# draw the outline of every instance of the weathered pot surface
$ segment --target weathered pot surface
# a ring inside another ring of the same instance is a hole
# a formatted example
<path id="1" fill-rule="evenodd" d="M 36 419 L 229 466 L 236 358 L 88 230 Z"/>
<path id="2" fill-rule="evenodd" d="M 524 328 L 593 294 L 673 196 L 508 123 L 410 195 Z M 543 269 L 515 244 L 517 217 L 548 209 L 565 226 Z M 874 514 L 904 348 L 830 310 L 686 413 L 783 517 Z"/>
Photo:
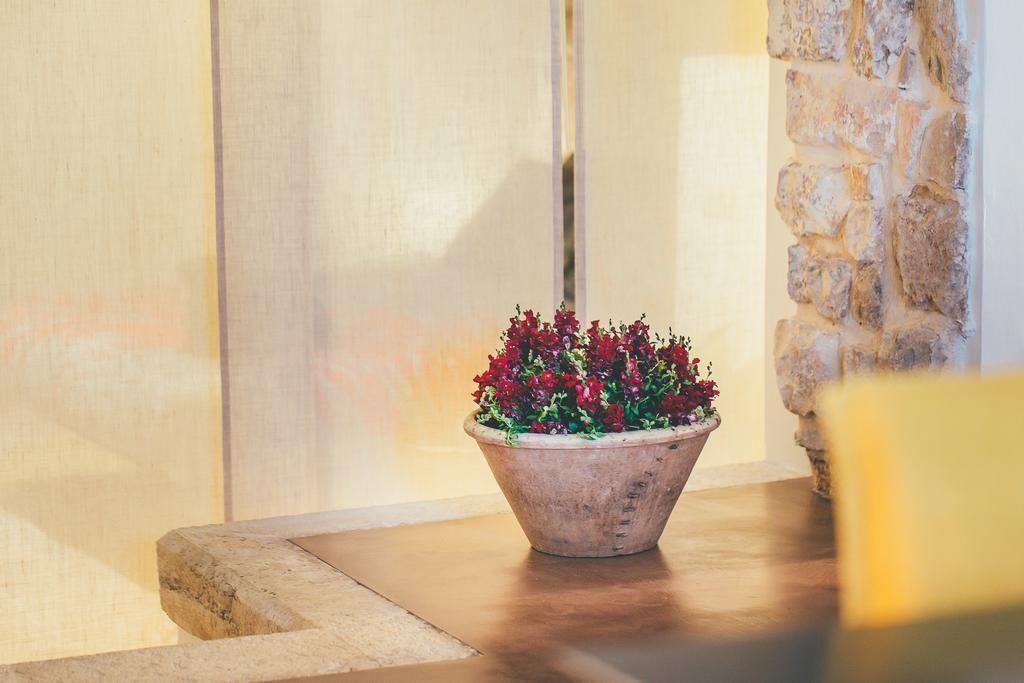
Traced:
<path id="1" fill-rule="evenodd" d="M 691 426 L 607 434 L 592 440 L 573 435 L 519 434 L 515 447 L 505 443 L 505 432 L 479 424 L 472 413 L 465 421 L 464 430 L 477 441 L 498 483 L 533 548 L 546 553 L 572 557 L 601 557 L 632 554 L 655 547 L 679 496 L 710 433 L 721 424 L 717 414 Z"/>

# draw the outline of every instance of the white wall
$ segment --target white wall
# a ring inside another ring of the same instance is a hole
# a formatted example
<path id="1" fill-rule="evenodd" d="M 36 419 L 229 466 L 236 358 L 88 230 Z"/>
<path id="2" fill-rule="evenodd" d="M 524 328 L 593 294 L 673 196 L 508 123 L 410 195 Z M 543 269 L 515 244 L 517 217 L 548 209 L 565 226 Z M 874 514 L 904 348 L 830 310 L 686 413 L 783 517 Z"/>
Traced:
<path id="1" fill-rule="evenodd" d="M 1024 4 L 1018 0 L 988 0 L 984 6 L 983 38 L 979 56 L 983 72 L 980 159 L 976 166 L 981 172 L 983 224 L 981 234 L 979 337 L 981 368 L 988 369 L 1024 365 L 1024 183 L 1024 132 L 1020 126 L 1024 109 L 1024 92 L 1020 70 L 1024 60 Z M 980 8 L 977 3 L 971 3 L 972 10 L 978 12 Z"/>

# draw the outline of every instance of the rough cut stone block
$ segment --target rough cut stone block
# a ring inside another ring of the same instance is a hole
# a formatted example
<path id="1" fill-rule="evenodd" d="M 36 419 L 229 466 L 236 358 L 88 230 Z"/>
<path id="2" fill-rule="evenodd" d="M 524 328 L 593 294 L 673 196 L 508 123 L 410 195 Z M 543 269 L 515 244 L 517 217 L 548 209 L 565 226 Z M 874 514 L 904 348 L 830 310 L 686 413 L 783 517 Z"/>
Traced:
<path id="1" fill-rule="evenodd" d="M 967 225 L 961 205 L 955 198 L 938 195 L 929 186 L 917 185 L 909 195 L 898 196 L 894 201 L 895 255 L 904 290 L 911 303 L 920 306 L 930 306 L 962 325 L 967 318 L 968 286 Z"/>
<path id="2" fill-rule="evenodd" d="M 911 49 L 906 49 L 900 60 L 897 82 L 897 87 L 901 90 L 908 90 L 912 85 L 918 69 L 918 60 L 917 53 Z"/>
<path id="3" fill-rule="evenodd" d="M 850 204 L 848 177 L 841 168 L 813 165 L 806 165 L 794 162 L 782 168 L 779 173 L 775 204 L 782 218 L 797 236 L 812 234 L 834 237 L 840 229 Z"/>
<path id="4" fill-rule="evenodd" d="M 819 390 L 825 384 L 839 377 L 839 333 L 829 328 L 793 319 L 784 319 L 777 323 L 774 335 L 775 367 L 780 395 L 786 409 L 799 415 L 811 415 L 815 410 Z"/>
<path id="5" fill-rule="evenodd" d="M 882 165 L 874 163 L 855 163 L 844 166 L 847 172 L 851 198 L 859 200 L 869 200 L 880 198 L 884 191 L 884 182 Z"/>
<path id="6" fill-rule="evenodd" d="M 810 297 L 807 291 L 805 278 L 809 252 L 807 248 L 799 243 L 788 248 L 788 278 L 787 287 L 790 298 L 797 303 L 806 303 L 810 301 Z"/>
<path id="7" fill-rule="evenodd" d="M 947 324 L 934 321 L 926 321 L 921 323 L 887 331 L 883 336 L 878 356 L 880 364 L 889 369 L 897 371 L 928 369 L 938 369 L 944 366 L 950 357 L 955 334 Z"/>
<path id="8" fill-rule="evenodd" d="M 769 11 L 767 45 L 770 56 L 785 59 L 802 59 L 816 61 L 836 61 L 844 57 L 849 27 L 851 0 L 768 0 Z"/>
<path id="9" fill-rule="evenodd" d="M 853 46 L 853 66 L 860 75 L 867 77 L 884 77 L 896 63 L 903 50 L 912 22 L 914 0 L 863 0 L 860 27 Z"/>
<path id="10" fill-rule="evenodd" d="M 880 263 L 884 255 L 885 232 L 885 211 L 880 207 L 864 202 L 855 202 L 848 213 L 843 232 L 844 244 L 849 255 L 860 265 Z"/>
<path id="11" fill-rule="evenodd" d="M 797 430 L 794 434 L 794 441 L 796 445 L 812 450 L 822 451 L 826 449 L 827 443 L 818 421 L 815 417 L 805 416 L 800 416 Z"/>
<path id="12" fill-rule="evenodd" d="M 967 101 L 972 67 L 972 55 L 968 45 L 963 0 L 917 0 L 916 9 L 922 31 L 920 42 L 920 53 L 930 77 L 943 88 L 953 100 L 963 103 Z"/>
<path id="13" fill-rule="evenodd" d="M 806 271 L 806 288 L 817 311 L 824 317 L 837 321 L 845 318 L 849 308 L 852 268 L 845 259 L 836 257 L 812 256 L 807 262 Z"/>
<path id="14" fill-rule="evenodd" d="M 795 143 L 822 146 L 849 146 L 863 153 L 877 157 L 885 156 L 894 148 L 897 90 L 878 83 L 867 83 L 831 75 L 805 73 L 791 69 L 787 74 L 787 134 Z"/>
<path id="15" fill-rule="evenodd" d="M 877 157 L 885 155 L 892 151 L 894 144 L 895 118 L 897 90 L 877 84 L 849 80 L 845 82 L 842 91 L 841 124 L 841 134 L 848 144 L 860 151 Z"/>
<path id="16" fill-rule="evenodd" d="M 924 135 L 921 157 L 921 174 L 946 188 L 964 189 L 969 168 L 971 148 L 968 123 L 966 115 L 962 110 L 954 109 L 932 121 Z"/>
<path id="17" fill-rule="evenodd" d="M 883 289 L 880 264 L 872 264 L 859 267 L 852 283 L 850 295 L 850 304 L 854 319 L 864 326 L 877 330 L 881 328 L 884 318 Z"/>
<path id="18" fill-rule="evenodd" d="M 810 463 L 813 482 L 813 491 L 824 498 L 831 499 L 831 484 L 830 467 L 826 451 L 807 449 L 807 453 Z"/>
<path id="19" fill-rule="evenodd" d="M 896 139 L 895 144 L 894 160 L 896 168 L 908 178 L 914 178 L 917 174 L 918 162 L 922 147 L 927 120 L 928 106 L 918 101 L 899 99 L 897 106 Z"/>
<path id="20" fill-rule="evenodd" d="M 788 136 L 795 142 L 804 144 L 833 146 L 843 143 L 838 132 L 839 125 L 837 121 L 839 102 L 839 93 L 843 80 L 837 76 L 815 75 L 789 68 L 786 77 L 787 84 L 786 93 L 787 102 L 786 127 Z"/>
<path id="21" fill-rule="evenodd" d="M 874 373 L 876 369 L 876 361 L 877 353 L 874 348 L 866 345 L 851 345 L 843 348 L 841 357 L 842 373 L 844 377 L 850 376 L 865 375 Z"/>

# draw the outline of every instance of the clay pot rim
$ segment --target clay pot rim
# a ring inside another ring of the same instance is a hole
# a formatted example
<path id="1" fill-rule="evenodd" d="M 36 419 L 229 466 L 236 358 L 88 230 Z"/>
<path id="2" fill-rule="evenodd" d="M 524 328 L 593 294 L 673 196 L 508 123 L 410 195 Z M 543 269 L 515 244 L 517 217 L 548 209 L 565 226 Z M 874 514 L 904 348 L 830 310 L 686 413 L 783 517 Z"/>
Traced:
<path id="1" fill-rule="evenodd" d="M 524 433 L 517 435 L 517 448 L 564 450 L 618 448 L 622 447 L 674 442 L 696 438 L 717 429 L 721 423 L 721 417 L 716 413 L 693 425 L 647 430 L 634 430 L 616 433 L 608 433 L 594 439 L 587 439 L 575 434 L 559 435 Z M 463 426 L 466 433 L 480 443 L 507 446 L 504 431 L 483 425 L 476 421 L 476 416 L 479 411 L 472 411 L 465 420 Z"/>

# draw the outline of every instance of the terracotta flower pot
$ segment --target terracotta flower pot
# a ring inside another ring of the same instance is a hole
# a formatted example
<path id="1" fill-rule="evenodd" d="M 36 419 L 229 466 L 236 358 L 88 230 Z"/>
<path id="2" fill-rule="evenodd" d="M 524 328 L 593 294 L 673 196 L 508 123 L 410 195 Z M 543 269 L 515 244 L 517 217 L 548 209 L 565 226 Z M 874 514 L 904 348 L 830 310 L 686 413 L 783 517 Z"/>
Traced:
<path id="1" fill-rule="evenodd" d="M 476 440 L 519 523 L 534 548 L 545 553 L 573 557 L 601 557 L 632 554 L 655 547 L 678 498 L 710 433 L 721 424 L 717 415 L 691 426 L 610 434 L 591 440 L 574 435 L 519 434 L 517 446 L 506 445 L 504 432 L 478 423 L 472 413 L 463 424 L 466 432 Z"/>

